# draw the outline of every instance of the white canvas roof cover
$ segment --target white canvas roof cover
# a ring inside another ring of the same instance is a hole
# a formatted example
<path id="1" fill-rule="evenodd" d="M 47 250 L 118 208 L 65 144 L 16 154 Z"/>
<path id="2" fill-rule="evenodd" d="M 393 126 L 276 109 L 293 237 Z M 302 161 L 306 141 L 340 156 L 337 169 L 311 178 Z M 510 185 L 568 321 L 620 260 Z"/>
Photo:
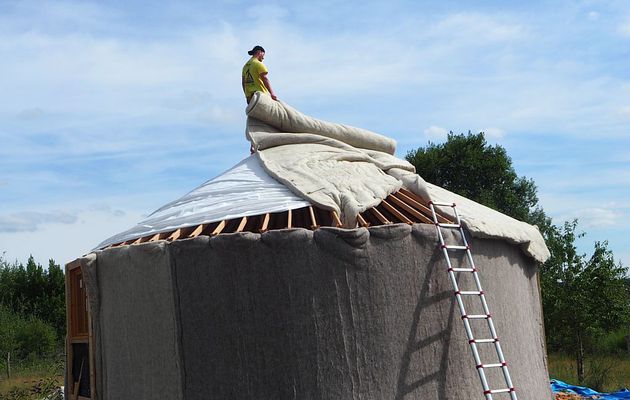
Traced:
<path id="1" fill-rule="evenodd" d="M 136 238 L 158 233 L 171 231 L 175 229 L 240 217 L 251 216 L 283 211 L 305 207 L 311 204 L 294 194 L 285 186 L 267 174 L 262 168 L 256 155 L 252 155 L 218 176 L 204 183 L 179 199 L 163 206 L 132 228 L 107 239 L 98 245 L 97 249 L 102 248 Z"/>
<path id="2" fill-rule="evenodd" d="M 428 200 L 457 203 L 462 220 L 473 236 L 485 238 L 501 238 L 518 245 L 530 256 L 541 262 L 549 258 L 549 252 L 537 228 L 426 182 L 416 174 L 412 164 L 393 156 L 396 145 L 394 140 L 363 129 L 319 120 L 303 114 L 281 101 L 274 101 L 267 95 L 256 93 L 246 110 L 248 116 L 246 135 L 257 152 L 224 174 L 207 182 L 180 199 L 159 209 L 135 227 L 101 243 L 98 248 L 135 238 L 185 227 L 245 216 L 249 216 L 304 207 L 310 204 L 338 212 L 346 227 L 354 228 L 358 214 L 376 205 L 403 186 Z M 450 208 L 442 208 L 442 213 L 451 214 Z"/>

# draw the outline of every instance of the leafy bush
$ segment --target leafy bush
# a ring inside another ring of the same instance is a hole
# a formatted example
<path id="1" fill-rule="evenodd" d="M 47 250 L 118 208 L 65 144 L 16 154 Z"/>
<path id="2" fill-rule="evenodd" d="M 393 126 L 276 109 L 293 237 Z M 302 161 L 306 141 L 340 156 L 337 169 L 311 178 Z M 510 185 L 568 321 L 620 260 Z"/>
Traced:
<path id="1" fill-rule="evenodd" d="M 55 349 L 57 341 L 57 335 L 53 326 L 35 317 L 22 317 L 5 308 L 0 307 L 0 353 L 4 356 L 10 352 L 14 359 L 22 359 L 32 356 L 36 356 L 40 357 L 52 353 Z"/>
<path id="2" fill-rule="evenodd" d="M 4 307 L 0 306 L 0 355 L 6 356 L 7 353 L 15 351 L 17 347 L 16 335 L 18 327 L 21 323 L 21 320 L 19 316 Z"/>
<path id="3" fill-rule="evenodd" d="M 614 360 L 600 357 L 593 357 L 588 359 L 584 381 L 584 385 L 598 391 L 604 391 L 609 379 L 610 373 L 615 366 Z"/>
<path id="4" fill-rule="evenodd" d="M 630 336 L 630 327 L 625 327 L 609 333 L 602 337 L 598 345 L 598 352 L 602 354 L 626 354 L 628 351 L 626 340 L 626 336 Z"/>
<path id="5" fill-rule="evenodd" d="M 57 337 L 62 338 L 65 334 L 65 291 L 64 274 L 62 268 L 51 259 L 47 269 L 36 263 L 31 256 L 25 265 L 17 262 L 8 263 L 0 253 L 0 305 L 21 316 L 33 316 L 51 325 L 56 329 Z"/>
<path id="6" fill-rule="evenodd" d="M 17 329 L 16 336 L 16 341 L 18 345 L 20 358 L 24 358 L 33 355 L 40 357 L 48 354 L 54 351 L 57 338 L 55 330 L 52 326 L 41 320 L 35 317 L 31 317 L 22 320 Z"/>

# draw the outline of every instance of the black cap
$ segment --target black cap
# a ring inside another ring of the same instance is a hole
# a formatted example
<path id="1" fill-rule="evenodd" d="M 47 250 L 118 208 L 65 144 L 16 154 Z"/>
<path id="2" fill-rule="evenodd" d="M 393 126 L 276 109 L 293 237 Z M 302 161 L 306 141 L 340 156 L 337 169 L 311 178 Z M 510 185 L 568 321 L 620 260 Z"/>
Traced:
<path id="1" fill-rule="evenodd" d="M 265 52 L 264 48 L 262 46 L 258 45 L 257 45 L 250 51 L 248 51 L 248 54 L 253 56 L 257 51 L 260 51 Z"/>

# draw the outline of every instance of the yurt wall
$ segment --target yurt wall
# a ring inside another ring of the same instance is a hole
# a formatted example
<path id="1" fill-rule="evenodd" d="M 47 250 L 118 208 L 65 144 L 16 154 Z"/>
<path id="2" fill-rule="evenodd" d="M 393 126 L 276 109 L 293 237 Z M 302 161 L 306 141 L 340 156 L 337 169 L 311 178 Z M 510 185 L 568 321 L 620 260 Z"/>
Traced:
<path id="1" fill-rule="evenodd" d="M 87 284 L 92 319 L 95 374 L 93 399 L 179 399 L 415 399 L 430 400 L 483 398 L 480 384 L 433 226 L 426 224 L 395 224 L 367 228 L 282 229 L 261 234 L 245 232 L 167 242 L 163 241 L 105 249 L 79 261 Z M 507 241 L 471 238 L 473 252 L 520 400 L 538 400 L 551 397 L 547 376 L 536 262 Z M 482 357 L 493 358 L 494 349 L 489 346 L 481 350 Z M 489 372 L 491 382 L 501 382 L 499 369 Z"/>

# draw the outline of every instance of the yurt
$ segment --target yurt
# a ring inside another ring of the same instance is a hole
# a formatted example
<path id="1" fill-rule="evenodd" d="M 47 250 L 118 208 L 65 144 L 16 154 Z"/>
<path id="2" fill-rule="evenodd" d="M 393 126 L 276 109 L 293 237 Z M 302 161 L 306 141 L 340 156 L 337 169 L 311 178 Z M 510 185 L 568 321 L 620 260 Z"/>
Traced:
<path id="1" fill-rule="evenodd" d="M 541 400 L 550 399 L 537 268 L 549 255 L 539 231 L 535 228 L 424 181 L 407 162 L 394 157 L 395 141 L 370 131 L 315 119 L 258 92 L 247 108 L 246 136 L 256 151 L 229 170 L 161 208 L 134 227 L 102 242 L 90 253 L 66 265 L 68 331 L 66 393 L 68 399 L 276 400 L 280 399 L 443 400 L 502 399 Z"/>

